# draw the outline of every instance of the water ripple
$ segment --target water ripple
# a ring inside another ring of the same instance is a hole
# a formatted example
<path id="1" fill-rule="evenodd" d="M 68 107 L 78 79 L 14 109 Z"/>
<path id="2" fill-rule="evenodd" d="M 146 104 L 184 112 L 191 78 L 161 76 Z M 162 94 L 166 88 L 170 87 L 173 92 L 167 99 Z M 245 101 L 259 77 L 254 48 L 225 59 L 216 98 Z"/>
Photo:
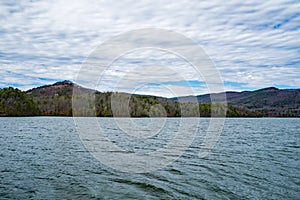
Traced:
<path id="1" fill-rule="evenodd" d="M 0 199 L 7 199 L 299 199 L 300 193 L 300 137 L 299 129 L 300 119 L 226 119 L 224 130 L 217 145 L 208 157 L 201 159 L 198 156 L 209 119 L 203 119 L 202 125 L 193 143 L 176 162 L 170 163 L 167 167 L 150 173 L 140 174 L 134 174 L 119 172 L 97 161 L 87 150 L 81 142 L 72 118 L 53 118 L 42 117 L 38 118 L 0 118 L 0 160 Z M 111 140 L 124 149 L 123 154 L 144 153 L 150 152 L 164 147 L 173 137 L 180 119 L 167 119 L 167 128 L 162 133 L 146 139 L 131 138 L 123 134 L 115 125 L 111 118 L 101 119 L 105 130 Z M 138 119 L 135 121 L 147 124 L 147 119 Z"/>

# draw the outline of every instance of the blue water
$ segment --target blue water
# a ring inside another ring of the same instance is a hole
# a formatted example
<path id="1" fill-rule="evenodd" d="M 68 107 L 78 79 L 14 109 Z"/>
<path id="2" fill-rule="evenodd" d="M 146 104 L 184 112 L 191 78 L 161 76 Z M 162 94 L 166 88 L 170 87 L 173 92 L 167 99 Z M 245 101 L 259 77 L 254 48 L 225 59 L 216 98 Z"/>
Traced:
<path id="1" fill-rule="evenodd" d="M 0 118 L 0 199 L 7 199 L 145 199 L 300 199 L 300 119 L 274 118 L 246 119 L 242 118 L 236 119 L 231 118 L 226 120 L 222 134 L 217 144 L 210 154 L 204 158 L 198 158 L 199 149 L 204 135 L 200 129 L 192 144 L 179 159 L 165 167 L 155 171 L 140 174 L 121 172 L 103 164 L 92 156 L 82 143 L 72 118 L 56 117 L 38 117 L 34 118 Z M 171 128 L 166 128 L 161 134 L 149 138 L 148 150 L 161 148 L 172 139 L 170 135 L 175 131 Z M 118 140 L 118 128 L 116 128 L 112 118 L 99 118 L 107 135 L 113 140 Z M 164 119 L 175 128 L 179 119 L 169 119 Z M 122 140 L 119 145 L 126 149 L 126 140 Z M 201 122 L 204 126 L 208 124 L 209 120 L 203 118 Z M 135 119 L 141 123 L 147 123 L 147 119 Z M 140 151 L 143 151 L 143 145 L 136 145 Z M 129 151 L 133 142 L 128 140 Z"/>

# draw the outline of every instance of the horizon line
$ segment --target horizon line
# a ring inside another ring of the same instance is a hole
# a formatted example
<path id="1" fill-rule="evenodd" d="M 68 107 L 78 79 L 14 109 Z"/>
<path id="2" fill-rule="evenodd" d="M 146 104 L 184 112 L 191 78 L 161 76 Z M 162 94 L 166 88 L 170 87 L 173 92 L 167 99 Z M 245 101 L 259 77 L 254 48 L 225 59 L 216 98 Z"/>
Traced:
<path id="1" fill-rule="evenodd" d="M 62 81 L 57 81 L 51 84 L 38 85 L 29 89 L 25 90 L 22 89 L 15 85 L 20 85 L 18 84 L 14 85 L 10 86 L 10 85 L 4 87 L 0 86 L 0 89 L 10 88 L 8 87 L 16 88 L 24 92 L 28 92 L 29 91 L 37 88 L 51 86 L 57 84 L 64 83 L 75 84 L 86 89 L 95 90 L 95 92 L 105 93 L 109 92 L 118 93 L 124 93 L 132 95 L 151 96 L 161 97 L 171 99 L 171 98 L 188 97 L 192 97 L 206 95 L 223 93 L 221 92 L 208 93 L 196 94 L 192 94 L 180 96 L 167 97 L 158 95 L 147 94 L 137 93 L 132 93 L 121 91 L 112 91 L 114 90 L 108 91 L 110 90 L 105 91 L 101 91 L 87 87 L 83 86 L 79 84 L 74 81 L 66 80 L 60 80 Z M 272 89 L 279 90 L 299 90 L 300 88 L 281 88 L 274 86 L 269 86 L 271 87 L 266 87 L 258 88 L 251 90 L 224 90 L 225 93 L 230 92 L 235 92 L 239 93 L 244 92 L 252 92 L 260 90 Z"/>

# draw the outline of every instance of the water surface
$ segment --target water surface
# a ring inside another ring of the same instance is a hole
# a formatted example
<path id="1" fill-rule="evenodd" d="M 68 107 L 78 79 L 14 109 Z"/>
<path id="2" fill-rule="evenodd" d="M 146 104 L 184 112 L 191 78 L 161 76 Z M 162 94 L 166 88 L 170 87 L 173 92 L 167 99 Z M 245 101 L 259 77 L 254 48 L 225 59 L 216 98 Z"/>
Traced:
<path id="1" fill-rule="evenodd" d="M 205 129 L 210 119 L 201 119 L 202 126 L 197 134 L 193 143 L 176 162 L 154 172 L 138 174 L 120 172 L 98 162 L 87 150 L 81 142 L 72 118 L 56 117 L 38 117 L 34 118 L 0 118 L 0 199 L 7 199 L 130 199 L 269 199 L 299 199 L 300 193 L 300 119 L 276 118 L 244 119 L 226 119 L 224 130 L 218 143 L 208 157 L 200 159 L 198 155 Z M 172 139 L 172 135 L 180 119 L 159 119 L 166 120 L 166 127 L 161 133 L 142 140 L 134 140 L 124 137 L 119 137 L 122 132 L 116 127 L 112 118 L 98 118 L 111 141 L 129 151 L 138 151 L 142 152 L 153 151 L 163 147 Z M 147 124 L 149 119 L 135 119 L 137 123 Z"/>

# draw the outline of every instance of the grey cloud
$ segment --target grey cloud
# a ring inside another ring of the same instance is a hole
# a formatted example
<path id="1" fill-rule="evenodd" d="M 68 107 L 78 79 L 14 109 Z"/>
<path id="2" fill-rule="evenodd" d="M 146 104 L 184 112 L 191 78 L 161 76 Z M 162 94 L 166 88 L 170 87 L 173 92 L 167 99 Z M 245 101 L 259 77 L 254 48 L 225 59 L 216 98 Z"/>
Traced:
<path id="1" fill-rule="evenodd" d="M 249 87 L 258 88 L 276 83 L 294 87 L 300 87 L 299 74 L 300 29 L 299 20 L 300 2 L 279 0 L 273 1 L 242 1 L 236 0 L 224 2 L 219 0 L 211 1 L 184 0 L 179 2 L 171 1 L 114 1 L 116 2 L 91 0 L 85 1 L 52 1 L 21 2 L 9 3 L 3 0 L 0 4 L 0 66 L 12 72 L 22 73 L 26 76 L 35 78 L 26 80 L 19 77 L 14 79 L 13 75 L 1 74 L 1 79 L 6 81 L 30 84 L 36 82 L 39 77 L 57 79 L 75 79 L 81 62 L 100 44 L 111 37 L 129 30 L 147 27 L 166 28 L 186 35 L 201 45 L 217 66 L 224 80 L 246 82 Z M 188 65 L 169 58 L 170 63 L 178 73 L 182 72 L 184 78 L 193 80 L 199 79 Z M 107 83 L 113 83 L 118 79 L 117 74 L 107 76 Z M 124 58 L 123 63 L 125 67 L 138 57 Z M 153 66 L 162 63 L 157 59 L 152 59 L 149 54 Z M 23 67 L 24 63 L 35 63 L 34 67 Z M 146 54 L 139 58 L 147 58 Z M 111 84 L 105 85 L 108 89 Z"/>

